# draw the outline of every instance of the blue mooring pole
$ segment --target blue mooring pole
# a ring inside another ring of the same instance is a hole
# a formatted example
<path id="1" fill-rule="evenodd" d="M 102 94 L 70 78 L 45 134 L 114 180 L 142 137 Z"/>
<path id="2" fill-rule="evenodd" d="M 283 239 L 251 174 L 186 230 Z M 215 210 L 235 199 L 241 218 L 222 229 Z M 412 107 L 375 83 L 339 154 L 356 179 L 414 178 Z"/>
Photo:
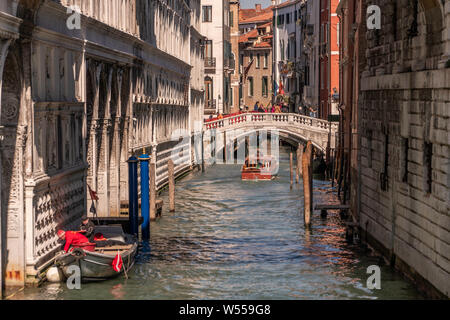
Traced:
<path id="1" fill-rule="evenodd" d="M 141 226 L 142 240 L 149 240 L 150 236 L 150 215 L 149 208 L 150 210 L 149 201 L 149 163 L 150 157 L 145 153 L 139 157 L 140 164 L 141 188 L 141 214 L 143 218 L 143 222 Z"/>
<path id="2" fill-rule="evenodd" d="M 138 236 L 138 189 L 137 182 L 138 184 L 137 175 L 137 165 L 138 159 L 133 156 L 128 159 L 129 179 L 128 184 L 129 182 L 129 218 L 130 234 Z"/>

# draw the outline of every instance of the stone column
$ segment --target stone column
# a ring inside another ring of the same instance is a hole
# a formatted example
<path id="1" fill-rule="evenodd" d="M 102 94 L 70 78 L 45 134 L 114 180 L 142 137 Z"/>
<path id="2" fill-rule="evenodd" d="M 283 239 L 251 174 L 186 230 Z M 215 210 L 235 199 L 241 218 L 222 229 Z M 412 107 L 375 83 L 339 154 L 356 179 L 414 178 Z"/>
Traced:
<path id="1" fill-rule="evenodd" d="M 121 152 L 120 175 L 120 201 L 128 201 L 128 170 L 126 160 L 132 155 L 131 151 L 129 147 L 130 127 L 131 112 L 133 103 L 132 84 L 132 69 L 130 68 L 126 71 L 125 83 L 128 83 L 128 94 L 127 99 L 126 110 L 122 110 L 121 116 L 125 115 L 122 120 L 123 121 L 122 144 Z"/>
<path id="2" fill-rule="evenodd" d="M 108 73 L 106 93 L 107 91 L 107 97 L 105 103 L 105 114 L 99 134 L 102 136 L 102 144 L 100 147 L 98 181 L 98 192 L 99 200 L 98 213 L 102 216 L 110 216 L 110 147 L 111 123 L 110 106 L 111 108 L 111 95 L 112 73 L 112 68 L 109 68 Z"/>
<path id="3" fill-rule="evenodd" d="M 2 232 L 3 228 L 2 223 L 3 212 L 2 210 L 3 206 L 2 201 L 2 186 L 3 182 L 2 175 L 2 154 L 0 151 L 0 301 L 3 295 L 3 261 L 2 257 L 4 252 L 6 252 L 6 248 L 2 247 L 5 245 L 2 242 L 3 236 Z M 1 103 L 2 91 L 2 87 L 3 71 L 4 65 L 8 51 L 10 45 L 12 40 L 10 39 L 6 39 L 4 40 L 0 40 L 0 120 L 1 118 L 1 114 L 2 108 Z M 0 122 L 0 149 L 2 146 L 2 141 L 4 138 L 4 134 L 3 129 Z"/>
<path id="4" fill-rule="evenodd" d="M 98 110 L 99 106 L 99 88 L 100 78 L 101 72 L 103 68 L 103 64 L 91 61 L 88 66 L 91 77 L 91 83 L 93 87 L 92 89 L 94 93 L 94 99 L 92 109 L 92 117 L 91 128 L 89 133 L 90 137 L 90 142 L 89 144 L 90 150 L 87 151 L 88 154 L 87 159 L 91 158 L 89 164 L 91 168 L 91 177 L 88 177 L 89 182 L 91 183 L 91 187 L 94 191 L 98 191 L 97 174 L 97 161 L 98 157 L 97 152 L 97 132 L 99 128 Z M 90 198 L 88 202 L 88 207 L 90 208 L 92 204 L 92 200 Z M 98 204 L 94 203 L 95 207 L 97 208 Z"/>
<path id="5" fill-rule="evenodd" d="M 110 185 L 111 193 L 110 203 L 111 211 L 111 216 L 119 216 L 120 210 L 120 143 L 120 137 L 121 115 L 121 97 L 122 75 L 123 72 L 120 68 L 115 75 L 115 79 L 117 98 L 115 102 L 116 106 L 115 108 L 116 112 L 115 119 L 111 119 L 114 121 L 113 143 L 113 147 L 112 151 L 113 153 L 110 171 L 111 171 L 111 187 Z"/>

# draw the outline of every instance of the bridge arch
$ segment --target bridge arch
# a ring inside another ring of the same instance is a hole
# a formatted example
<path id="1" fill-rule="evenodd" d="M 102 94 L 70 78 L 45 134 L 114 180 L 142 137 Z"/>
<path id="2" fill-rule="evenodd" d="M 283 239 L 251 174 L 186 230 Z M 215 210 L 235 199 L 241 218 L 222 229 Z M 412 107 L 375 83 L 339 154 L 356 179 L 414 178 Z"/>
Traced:
<path id="1" fill-rule="evenodd" d="M 308 138 L 296 132 L 284 129 L 270 128 L 253 128 L 246 131 L 242 131 L 237 135 L 230 137 L 227 141 L 226 147 L 229 148 L 234 144 L 235 140 L 237 145 L 234 149 L 235 151 L 239 148 L 242 143 L 245 143 L 245 137 L 253 135 L 257 135 L 263 131 L 267 131 L 267 139 L 269 140 L 271 136 L 274 132 L 278 132 L 279 139 L 295 147 L 296 147 L 300 144 L 304 145 L 308 142 Z M 327 149 L 316 142 L 311 141 L 314 148 L 318 153 L 324 154 Z M 219 153 L 224 149 L 225 145 L 226 144 L 220 143 L 217 144 L 216 152 Z"/>
<path id="2" fill-rule="evenodd" d="M 211 121 L 207 121 L 204 125 L 204 143 L 209 147 L 215 149 L 215 154 L 222 152 L 225 144 L 229 147 L 235 140 L 239 144 L 245 141 L 244 137 L 254 135 L 258 132 L 265 131 L 269 133 L 277 132 L 280 139 L 292 145 L 304 144 L 308 141 L 311 141 L 315 149 L 320 153 L 325 153 L 327 147 L 334 148 L 334 142 L 338 127 L 336 123 L 329 122 L 325 120 L 303 116 L 298 114 L 274 113 L 245 113 L 222 119 L 218 119 Z"/>

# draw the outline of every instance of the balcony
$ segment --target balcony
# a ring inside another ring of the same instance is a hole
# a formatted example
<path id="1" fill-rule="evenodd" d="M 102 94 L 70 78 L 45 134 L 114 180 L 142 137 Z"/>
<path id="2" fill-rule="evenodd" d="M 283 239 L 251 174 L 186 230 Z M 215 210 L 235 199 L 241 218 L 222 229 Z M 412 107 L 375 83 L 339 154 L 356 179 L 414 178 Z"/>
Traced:
<path id="1" fill-rule="evenodd" d="M 207 101 L 206 100 L 205 105 L 204 114 L 207 115 L 214 115 L 216 112 L 216 99 L 211 100 Z"/>
<path id="2" fill-rule="evenodd" d="M 216 58 L 214 57 L 205 57 L 205 65 L 204 63 L 205 68 L 216 68 Z"/>

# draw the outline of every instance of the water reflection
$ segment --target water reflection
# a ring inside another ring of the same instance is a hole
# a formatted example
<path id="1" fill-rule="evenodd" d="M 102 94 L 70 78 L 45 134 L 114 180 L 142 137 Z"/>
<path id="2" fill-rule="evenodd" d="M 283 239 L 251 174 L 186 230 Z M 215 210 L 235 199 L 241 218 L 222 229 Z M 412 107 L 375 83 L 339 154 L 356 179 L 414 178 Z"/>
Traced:
<path id="1" fill-rule="evenodd" d="M 274 181 L 254 182 L 240 180 L 240 165 L 220 165 L 207 169 L 206 173 L 194 173 L 177 184 L 176 213 L 164 212 L 162 220 L 152 223 L 150 244 L 142 243 L 135 266 L 129 273 L 129 279 L 120 278 L 100 283 L 83 284 L 82 290 L 67 290 L 64 285 L 46 285 L 38 289 L 29 289 L 15 298 L 38 299 L 365 299 L 420 298 L 414 288 L 388 267 L 382 266 L 382 290 L 370 290 L 366 288 L 366 269 L 370 265 L 379 263 L 378 258 L 370 257 L 359 248 L 345 242 L 345 231 L 337 212 L 330 211 L 327 219 L 322 219 L 316 211 L 312 218 L 312 228 L 306 231 L 303 224 L 302 197 L 302 184 L 295 184 L 292 191 L 289 186 L 288 154 L 283 152 L 279 175 Z M 314 200 L 318 202 L 338 202 L 332 193 L 330 183 L 314 180 Z M 163 200 L 168 203 L 167 194 L 162 194 Z"/>

